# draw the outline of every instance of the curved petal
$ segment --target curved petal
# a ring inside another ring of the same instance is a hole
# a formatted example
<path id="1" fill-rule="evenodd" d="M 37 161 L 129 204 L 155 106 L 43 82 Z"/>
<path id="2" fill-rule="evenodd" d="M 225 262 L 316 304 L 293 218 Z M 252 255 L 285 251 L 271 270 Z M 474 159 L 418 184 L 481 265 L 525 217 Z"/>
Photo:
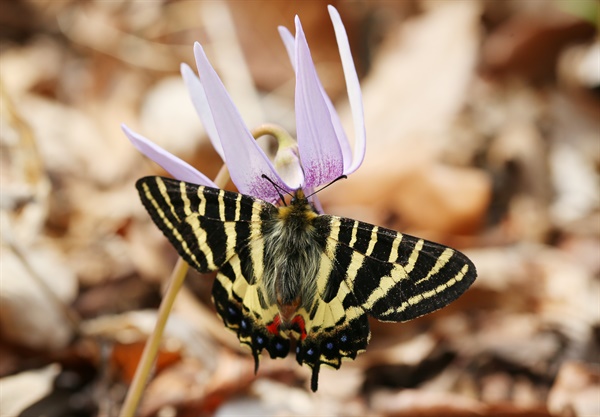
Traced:
<path id="1" fill-rule="evenodd" d="M 295 41 L 294 37 L 291 33 L 287 28 L 283 26 L 279 26 L 278 29 L 281 38 L 283 42 L 286 49 L 287 53 L 294 71 L 296 70 L 295 57 Z"/>
<path id="2" fill-rule="evenodd" d="M 232 180 L 240 192 L 261 198 L 268 201 L 276 201 L 278 198 L 277 189 L 270 183 L 261 176 L 266 175 L 283 189 L 291 190 L 298 188 L 301 184 L 286 184 L 277 173 L 272 164 L 254 139 L 241 117 L 220 79 L 210 64 L 200 44 L 195 42 L 194 49 L 196 61 L 201 80 L 223 150 L 225 158 Z"/>
<path id="3" fill-rule="evenodd" d="M 322 94 L 330 114 L 331 122 L 334 128 L 339 145 L 342 152 L 343 160 L 343 164 L 344 168 L 351 165 L 352 159 L 352 151 L 347 137 L 338 114 L 331 100 L 321 85 L 321 92 Z"/>
<path id="4" fill-rule="evenodd" d="M 351 53 L 347 35 L 339 14 L 333 6 L 329 5 L 328 9 L 333 24 L 344 73 L 354 125 L 355 143 L 352 163 L 348 168 L 345 164 L 344 174 L 349 174 L 355 171 L 361 164 L 364 158 L 366 145 L 366 132 L 361 90 L 360 85 L 354 64 Z"/>
<path id="5" fill-rule="evenodd" d="M 179 180 L 201 185 L 220 188 L 209 179 L 203 174 L 184 161 L 173 155 L 143 136 L 132 131 L 124 124 L 121 125 L 123 131 L 133 145 L 143 154 L 158 164 L 175 178 Z"/>
<path id="6" fill-rule="evenodd" d="M 199 79 L 191 68 L 186 64 L 182 62 L 180 69 L 182 76 L 187 87 L 193 104 L 200 119 L 213 146 L 223 161 L 225 160 L 223 150 L 209 105 L 206 96 L 203 86 Z"/>
<path id="7" fill-rule="evenodd" d="M 326 101 L 322 93 L 322 88 L 315 69 L 299 18 L 296 15 L 296 89 L 295 93 L 296 127 L 300 157 L 305 175 L 304 187 L 312 187 L 329 182 L 343 174 L 343 155 Z"/>
<path id="8" fill-rule="evenodd" d="M 336 110 L 319 79 L 317 77 L 318 84 L 330 114 L 332 123 L 343 155 L 344 167 L 350 166 L 352 162 L 352 152 L 346 135 Z M 283 26 L 279 26 L 278 28 L 280 36 L 285 46 L 293 68 L 296 70 L 295 57 L 295 39 L 289 30 Z"/>

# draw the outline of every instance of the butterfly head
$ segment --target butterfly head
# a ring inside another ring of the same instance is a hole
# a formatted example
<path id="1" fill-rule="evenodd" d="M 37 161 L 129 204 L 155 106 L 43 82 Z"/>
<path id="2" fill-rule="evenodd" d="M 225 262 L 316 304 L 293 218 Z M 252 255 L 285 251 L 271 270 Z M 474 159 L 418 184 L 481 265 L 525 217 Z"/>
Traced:
<path id="1" fill-rule="evenodd" d="M 317 213 L 315 209 L 309 201 L 302 189 L 297 189 L 294 193 L 288 205 L 280 207 L 279 206 L 280 218 L 284 220 L 296 219 L 298 221 L 307 225 L 313 218 L 317 216 Z"/>
<path id="2" fill-rule="evenodd" d="M 300 205 L 307 204 L 308 200 L 303 190 L 301 189 L 297 189 L 294 193 L 290 202 L 291 205 Z"/>

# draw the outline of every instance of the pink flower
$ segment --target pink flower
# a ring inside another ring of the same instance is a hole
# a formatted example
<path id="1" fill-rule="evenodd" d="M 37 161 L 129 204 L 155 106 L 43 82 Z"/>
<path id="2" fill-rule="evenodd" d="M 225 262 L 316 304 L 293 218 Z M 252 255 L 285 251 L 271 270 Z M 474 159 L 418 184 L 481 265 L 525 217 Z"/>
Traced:
<path id="1" fill-rule="evenodd" d="M 200 43 L 193 46 L 200 79 L 189 66 L 182 64 L 181 71 L 198 114 L 202 121 L 213 145 L 229 169 L 230 175 L 239 192 L 273 202 L 279 199 L 276 189 L 262 177 L 267 176 L 282 188 L 291 192 L 299 188 L 311 190 L 340 176 L 354 172 L 360 165 L 364 157 L 366 138 L 360 86 L 353 62 L 345 29 L 337 11 L 333 6 L 328 6 L 340 53 L 354 122 L 355 140 L 353 153 L 338 116 L 318 77 L 299 18 L 295 17 L 296 33 L 295 38 L 286 28 L 280 27 L 279 32 L 287 49 L 296 77 L 295 97 L 297 145 L 278 150 L 279 172 L 255 141 L 218 76 L 209 62 Z M 217 187 L 212 181 L 188 164 L 123 125 L 124 132 L 137 149 L 161 166 L 177 179 L 202 185 Z"/>

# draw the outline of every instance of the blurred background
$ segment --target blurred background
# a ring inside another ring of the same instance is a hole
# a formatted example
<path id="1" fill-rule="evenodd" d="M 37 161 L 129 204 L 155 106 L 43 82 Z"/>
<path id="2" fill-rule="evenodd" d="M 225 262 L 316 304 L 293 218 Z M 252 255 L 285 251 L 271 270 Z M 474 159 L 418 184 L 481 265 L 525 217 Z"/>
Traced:
<path id="1" fill-rule="evenodd" d="M 308 391 L 310 371 L 297 365 L 292 355 L 282 361 L 263 358 L 257 377 L 253 373 L 253 360 L 215 314 L 209 296 L 214 277 L 190 272 L 170 318 L 154 374 L 139 409 L 142 416 L 266 415 L 417 416 L 600 416 L 600 45 L 598 38 L 599 3 L 594 0 L 465 1 L 461 0 L 329 1 L 338 8 L 348 32 L 362 86 L 368 139 L 365 163 L 355 174 L 320 194 L 326 212 L 356 218 L 447 244 L 464 251 L 476 264 L 480 277 L 465 295 L 445 309 L 405 324 L 373 322 L 369 350 L 337 371 L 322 369 L 318 393 Z M 178 71 L 181 61 L 194 67 L 193 42 L 200 41 L 250 127 L 273 121 L 294 132 L 293 72 L 276 28 L 281 24 L 293 31 L 294 14 L 300 16 L 317 69 L 350 134 L 352 127 L 335 38 L 324 1 L 77 1 L 0 1 L 0 183 L 1 187 L 0 412 L 3 416 L 116 416 L 145 342 L 153 327 L 164 286 L 178 256 L 141 207 L 133 184 L 140 176 L 165 173 L 135 150 L 119 129 L 123 122 L 214 178 L 222 163 L 208 141 Z"/>

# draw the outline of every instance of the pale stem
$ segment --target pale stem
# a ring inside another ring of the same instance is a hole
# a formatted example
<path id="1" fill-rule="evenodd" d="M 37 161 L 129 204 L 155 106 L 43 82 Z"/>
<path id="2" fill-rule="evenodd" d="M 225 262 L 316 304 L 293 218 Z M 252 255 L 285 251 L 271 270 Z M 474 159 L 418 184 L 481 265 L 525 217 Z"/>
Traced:
<path id="1" fill-rule="evenodd" d="M 160 305 L 154 330 L 147 341 L 123 405 L 120 412 L 119 417 L 133 417 L 136 412 L 149 376 L 153 368 L 164 330 L 176 297 L 183 284 L 189 265 L 181 258 L 179 258 L 173 270 L 169 279 L 169 283 L 163 299 Z M 224 188 L 229 180 L 229 174 L 226 165 L 223 165 L 216 177 L 214 181 L 219 188 Z"/>
<path id="2" fill-rule="evenodd" d="M 296 145 L 296 140 L 283 128 L 279 126 L 274 124 L 267 123 L 262 125 L 261 125 L 253 130 L 252 134 L 255 139 L 265 135 L 271 135 L 277 140 L 279 148 L 289 147 Z"/>

